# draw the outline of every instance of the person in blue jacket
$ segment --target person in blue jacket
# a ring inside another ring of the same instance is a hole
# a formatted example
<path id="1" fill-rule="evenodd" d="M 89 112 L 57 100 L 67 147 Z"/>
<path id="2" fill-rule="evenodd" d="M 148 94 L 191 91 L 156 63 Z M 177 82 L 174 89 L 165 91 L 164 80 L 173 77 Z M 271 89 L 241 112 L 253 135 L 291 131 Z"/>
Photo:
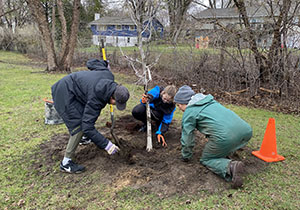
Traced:
<path id="1" fill-rule="evenodd" d="M 108 103 L 111 104 L 116 105 L 117 109 L 122 110 L 126 109 L 126 103 L 130 95 L 127 88 L 114 82 L 114 76 L 108 69 L 104 69 L 100 74 L 98 71 L 83 71 L 72 73 L 64 77 L 53 85 L 51 89 L 55 108 L 63 120 L 69 131 L 70 136 L 64 157 L 60 165 L 60 169 L 64 172 L 73 173 L 82 173 L 86 168 L 77 164 L 72 160 L 74 157 L 76 149 L 82 137 L 83 133 L 89 137 L 95 145 L 101 149 L 105 149 L 109 155 L 115 154 L 120 149 L 100 133 L 99 133 L 95 127 L 95 123 L 99 116 L 101 111 Z"/>
<path id="2" fill-rule="evenodd" d="M 134 118 L 143 122 L 140 132 L 145 132 L 147 129 L 146 104 L 149 99 L 149 102 L 151 115 L 151 119 L 155 121 L 157 126 L 156 136 L 159 143 L 162 142 L 162 146 L 168 146 L 164 138 L 164 134 L 166 133 L 173 118 L 174 111 L 177 109 L 173 101 L 176 91 L 176 87 L 172 85 L 169 85 L 164 88 L 159 86 L 156 86 L 152 89 L 146 94 L 144 94 L 141 100 L 140 99 L 141 103 L 135 106 L 132 111 L 132 114 Z"/>
<path id="3" fill-rule="evenodd" d="M 226 108 L 216 101 L 214 99 L 212 95 L 205 95 L 201 93 L 196 94 L 189 86 L 185 85 L 179 89 L 174 98 L 174 100 L 180 110 L 184 112 L 182 119 L 182 128 L 181 143 L 182 147 L 181 152 L 183 161 L 187 162 L 192 158 L 193 152 L 193 148 L 195 144 L 194 130 L 196 129 L 205 135 L 208 140 L 202 152 L 200 162 L 210 170 L 228 181 L 232 181 L 232 188 L 240 188 L 243 184 L 242 176 L 244 172 L 244 164 L 240 161 L 233 161 L 227 158 L 228 155 L 245 146 L 252 137 L 252 129 L 249 124 L 242 119 L 234 112 Z"/>

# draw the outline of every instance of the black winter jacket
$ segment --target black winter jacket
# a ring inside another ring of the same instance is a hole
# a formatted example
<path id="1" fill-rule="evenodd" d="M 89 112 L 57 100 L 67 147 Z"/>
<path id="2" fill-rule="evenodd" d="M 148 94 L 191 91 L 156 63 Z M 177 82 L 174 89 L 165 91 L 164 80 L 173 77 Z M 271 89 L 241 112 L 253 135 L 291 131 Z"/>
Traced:
<path id="1" fill-rule="evenodd" d="M 87 61 L 87 65 L 86 63 L 88 69 L 94 71 L 104 71 L 109 70 L 108 67 L 108 62 L 103 60 L 93 59 L 91 59 Z"/>
<path id="2" fill-rule="evenodd" d="M 82 130 L 100 149 L 105 148 L 109 141 L 95 129 L 95 123 L 99 116 L 102 109 L 106 106 L 115 90 L 117 85 L 114 81 L 114 75 L 107 69 L 100 71 L 80 71 L 66 76 L 52 86 L 52 95 L 55 108 L 64 121 L 71 135 L 75 134 Z"/>

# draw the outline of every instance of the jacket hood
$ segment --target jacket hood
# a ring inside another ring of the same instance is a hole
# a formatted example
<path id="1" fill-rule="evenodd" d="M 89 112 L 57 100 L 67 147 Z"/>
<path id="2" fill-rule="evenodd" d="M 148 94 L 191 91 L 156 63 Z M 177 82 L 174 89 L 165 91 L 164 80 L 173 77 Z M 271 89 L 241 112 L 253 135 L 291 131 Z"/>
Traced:
<path id="1" fill-rule="evenodd" d="M 91 59 L 87 61 L 87 65 L 86 63 L 88 69 L 94 71 L 107 71 L 105 70 L 109 71 L 108 64 L 108 62 L 103 60 L 93 59 Z"/>
<path id="2" fill-rule="evenodd" d="M 212 101 L 214 98 L 213 96 L 209 94 L 210 95 L 205 95 L 201 93 L 197 93 L 199 94 L 196 94 L 193 96 L 192 97 L 188 104 L 188 106 L 199 105 L 203 105 Z"/>

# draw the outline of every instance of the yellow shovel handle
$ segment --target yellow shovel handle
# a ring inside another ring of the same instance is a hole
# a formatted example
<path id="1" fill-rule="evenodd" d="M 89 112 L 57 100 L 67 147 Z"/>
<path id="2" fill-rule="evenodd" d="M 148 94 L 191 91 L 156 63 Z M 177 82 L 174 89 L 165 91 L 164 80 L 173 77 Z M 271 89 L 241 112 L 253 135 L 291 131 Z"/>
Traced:
<path id="1" fill-rule="evenodd" d="M 107 61 L 106 60 L 106 58 L 105 49 L 103 46 L 102 50 L 103 60 Z"/>
<path id="2" fill-rule="evenodd" d="M 113 106 L 114 105 L 110 104 L 110 112 L 113 113 Z"/>

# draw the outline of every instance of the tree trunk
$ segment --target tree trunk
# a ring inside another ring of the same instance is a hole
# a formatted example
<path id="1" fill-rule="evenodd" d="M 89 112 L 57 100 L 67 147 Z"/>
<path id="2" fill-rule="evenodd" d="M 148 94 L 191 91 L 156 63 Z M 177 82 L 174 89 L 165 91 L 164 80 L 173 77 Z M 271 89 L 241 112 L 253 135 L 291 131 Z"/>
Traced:
<path id="1" fill-rule="evenodd" d="M 65 47 L 64 51 L 60 52 L 62 53 L 60 64 L 65 71 L 70 72 L 71 70 L 71 65 L 72 67 L 74 53 L 77 41 L 77 37 L 79 25 L 80 7 L 80 0 L 74 0 L 73 7 L 72 20 L 71 29 L 66 42 L 67 45 L 63 47 Z M 58 2 L 60 1 L 62 0 L 58 0 Z"/>
<path id="2" fill-rule="evenodd" d="M 267 68 L 265 62 L 266 58 L 258 49 L 257 43 L 256 42 L 256 38 L 252 29 L 251 28 L 248 16 L 246 10 L 245 4 L 243 0 L 234 0 L 234 2 L 238 9 L 243 21 L 245 27 L 247 31 L 249 45 L 251 50 L 254 54 L 255 59 L 259 69 L 260 74 L 259 75 L 260 80 L 263 81 L 267 80 L 268 75 L 269 73 L 267 70 Z"/>
<path id="3" fill-rule="evenodd" d="M 47 71 L 56 71 L 58 66 L 57 65 L 56 55 L 55 52 L 54 43 L 52 39 L 48 23 L 44 10 L 40 1 L 38 0 L 27 0 L 27 2 L 31 10 L 34 17 L 38 24 L 39 31 L 40 31 L 46 48 L 47 54 Z"/>
<path id="4" fill-rule="evenodd" d="M 38 0 L 27 0 L 28 6 L 29 4 L 31 11 L 32 9 L 32 14 L 35 18 L 38 24 L 39 29 L 41 33 L 46 47 L 47 55 L 48 66 L 47 71 L 55 71 L 57 70 L 70 72 L 73 61 L 73 56 L 77 41 L 77 37 L 79 24 L 80 8 L 80 0 L 74 0 L 73 7 L 71 29 L 68 35 L 66 20 L 64 15 L 63 8 L 62 0 L 57 0 L 57 2 L 59 17 L 62 27 L 62 42 L 60 56 L 59 55 L 60 60 L 57 59 L 53 40 L 50 32 L 48 19 L 46 17 L 42 3 Z"/>
<path id="5" fill-rule="evenodd" d="M 169 16 L 170 26 L 170 32 L 171 42 L 172 40 L 173 44 L 176 44 L 178 38 L 182 30 L 182 26 L 185 20 L 186 13 L 188 8 L 192 1 L 193 0 L 170 0 L 168 3 Z"/>
<path id="6" fill-rule="evenodd" d="M 52 21 L 52 26 L 51 33 L 53 42 L 55 39 L 55 34 L 56 18 L 56 7 L 55 9 L 56 5 L 56 0 L 53 0 L 52 5 L 52 19 L 51 17 Z"/>
<path id="7" fill-rule="evenodd" d="M 59 17 L 60 23 L 61 21 L 61 35 L 62 39 L 61 42 L 61 46 L 59 58 L 61 58 L 61 61 L 59 62 L 62 62 L 66 50 L 68 36 L 67 31 L 67 23 L 64 14 L 63 5 L 62 0 L 57 0 L 57 5 Z"/>
<path id="8" fill-rule="evenodd" d="M 149 92 L 148 91 L 148 80 L 149 80 L 146 64 L 145 58 L 146 59 L 145 53 L 143 47 L 142 39 L 142 35 L 143 19 L 141 19 L 140 22 L 137 23 L 138 41 L 138 46 L 141 58 L 142 70 L 142 71 L 144 74 L 145 93 Z M 147 124 L 147 144 L 146 149 L 149 153 L 153 148 L 152 141 L 152 136 L 151 119 L 151 115 L 149 102 L 147 100 L 146 106 Z"/>
<path id="9" fill-rule="evenodd" d="M 73 58 L 75 50 L 77 44 L 77 40 L 79 27 L 80 9 L 80 0 L 74 0 L 73 8 L 73 12 L 72 19 L 73 19 L 70 32 L 68 44 L 69 48 L 64 68 L 70 70 L 73 63 Z"/>

